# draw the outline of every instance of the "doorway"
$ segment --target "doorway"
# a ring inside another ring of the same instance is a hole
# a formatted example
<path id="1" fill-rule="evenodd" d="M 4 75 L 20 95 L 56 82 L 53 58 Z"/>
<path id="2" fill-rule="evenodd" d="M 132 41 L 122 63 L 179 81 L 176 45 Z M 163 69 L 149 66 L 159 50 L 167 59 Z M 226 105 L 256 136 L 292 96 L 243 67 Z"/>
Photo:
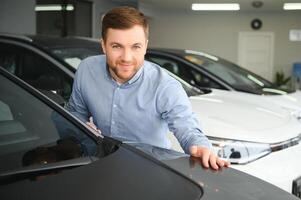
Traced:
<path id="1" fill-rule="evenodd" d="M 36 7 L 44 8 L 42 9 L 36 10 L 36 20 L 37 34 L 41 34 L 59 36 L 65 37 L 68 36 L 79 36 L 92 37 L 92 2 L 88 1 L 80 0 L 36 0 Z M 55 10 L 53 8 L 59 8 Z"/>
<path id="2" fill-rule="evenodd" d="M 260 32 L 256 33 L 252 32 L 239 32 L 238 51 L 238 64 L 243 67 L 267 79 L 271 81 L 273 80 L 273 71 L 274 49 L 274 33 L 270 32 Z"/>

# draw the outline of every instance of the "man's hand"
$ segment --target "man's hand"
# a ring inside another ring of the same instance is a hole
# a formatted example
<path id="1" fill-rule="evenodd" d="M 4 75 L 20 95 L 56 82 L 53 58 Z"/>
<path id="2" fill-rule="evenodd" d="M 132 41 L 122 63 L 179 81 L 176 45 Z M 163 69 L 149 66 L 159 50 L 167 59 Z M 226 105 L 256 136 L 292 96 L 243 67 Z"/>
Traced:
<path id="1" fill-rule="evenodd" d="M 87 125 L 91 128 L 97 132 L 97 133 L 98 134 L 94 133 L 96 136 L 100 136 L 101 134 L 101 132 L 96 126 L 93 122 L 86 122 Z"/>
<path id="2" fill-rule="evenodd" d="M 214 152 L 213 152 L 209 149 L 205 147 L 195 146 L 195 145 L 190 147 L 190 152 L 191 156 L 196 157 L 197 157 L 200 159 L 203 166 L 203 167 L 207 168 L 211 167 L 212 169 L 217 170 L 220 168 L 225 167 L 229 167 L 230 165 L 231 164 L 227 161 L 223 160 L 216 156 Z"/>

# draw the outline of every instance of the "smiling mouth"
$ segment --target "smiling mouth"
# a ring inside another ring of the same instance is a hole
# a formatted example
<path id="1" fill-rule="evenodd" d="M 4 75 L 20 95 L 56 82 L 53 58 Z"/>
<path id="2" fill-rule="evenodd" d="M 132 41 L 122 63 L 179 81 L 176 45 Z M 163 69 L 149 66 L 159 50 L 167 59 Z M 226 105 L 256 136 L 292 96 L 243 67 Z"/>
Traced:
<path id="1" fill-rule="evenodd" d="M 132 69 L 134 65 L 132 64 L 119 64 L 119 66 L 120 66 L 122 70 L 127 70 L 125 71 L 130 70 Z"/>

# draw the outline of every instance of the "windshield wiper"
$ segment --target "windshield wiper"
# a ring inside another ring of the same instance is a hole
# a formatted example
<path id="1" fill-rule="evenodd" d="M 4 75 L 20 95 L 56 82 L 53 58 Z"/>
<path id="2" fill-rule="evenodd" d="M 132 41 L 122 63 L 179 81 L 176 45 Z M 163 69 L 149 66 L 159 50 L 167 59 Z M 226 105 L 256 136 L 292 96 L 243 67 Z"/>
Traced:
<path id="1" fill-rule="evenodd" d="M 27 178 L 32 176 L 36 176 L 49 173 L 55 171 L 57 171 L 63 169 L 69 169 L 71 168 L 78 167 L 90 164 L 99 159 L 96 157 L 81 157 L 79 158 L 53 163 L 38 165 L 34 165 L 17 169 L 5 171 L 0 174 L 0 185 L 6 184 L 12 182 L 23 179 L 27 179 Z"/>

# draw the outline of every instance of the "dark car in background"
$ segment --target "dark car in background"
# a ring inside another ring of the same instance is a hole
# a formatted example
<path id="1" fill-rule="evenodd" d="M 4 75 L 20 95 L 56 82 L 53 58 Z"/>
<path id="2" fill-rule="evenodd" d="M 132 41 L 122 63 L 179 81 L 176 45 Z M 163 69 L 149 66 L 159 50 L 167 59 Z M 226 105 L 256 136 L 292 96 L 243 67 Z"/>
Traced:
<path id="1" fill-rule="evenodd" d="M 108 199 L 112 200 L 116 199 L 165 199 L 186 199 L 211 199 L 248 200 L 252 199 L 273 200 L 296 200 L 296 197 L 272 185 L 254 177 L 230 168 L 218 171 L 208 170 L 203 169 L 197 159 L 192 158 L 185 154 L 143 144 L 136 143 L 126 144 L 114 139 L 102 136 L 90 129 L 40 92 L 5 70 L 0 68 L 0 189 L 1 199 L 10 200 L 29 199 L 33 200 L 37 199 Z"/>
<path id="2" fill-rule="evenodd" d="M 41 91 L 52 95 L 49 91 L 57 94 L 64 99 L 56 99 L 59 101 L 68 100 L 72 90 L 73 79 L 76 70 L 67 62 L 73 63 L 78 62 L 78 60 L 94 54 L 100 53 L 99 45 L 86 39 L 63 39 L 55 37 L 31 37 L 15 35 L 0 34 L 0 66 L 7 70 Z"/>
<path id="3" fill-rule="evenodd" d="M 170 70 L 179 75 L 179 76 L 193 84 L 203 87 L 208 87 L 218 89 L 237 91 L 260 95 L 272 95 L 281 94 L 281 91 L 287 93 L 295 92 L 292 90 L 284 89 L 254 73 L 220 57 L 205 52 L 190 50 L 168 49 L 150 49 L 148 52 L 147 59 L 151 60 L 165 66 Z"/>

